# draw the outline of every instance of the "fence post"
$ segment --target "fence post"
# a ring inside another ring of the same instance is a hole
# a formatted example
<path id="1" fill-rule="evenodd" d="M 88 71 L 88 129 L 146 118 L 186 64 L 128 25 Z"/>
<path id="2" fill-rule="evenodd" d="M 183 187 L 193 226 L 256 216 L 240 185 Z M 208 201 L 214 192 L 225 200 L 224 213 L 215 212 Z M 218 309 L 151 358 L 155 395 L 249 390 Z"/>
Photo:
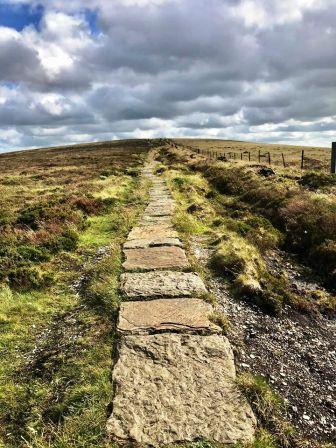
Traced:
<path id="1" fill-rule="evenodd" d="M 268 153 L 268 160 L 270 166 L 271 164 L 271 155 L 269 151 Z"/>
<path id="2" fill-rule="evenodd" d="M 241 160 L 243 160 L 243 153 L 241 151 L 240 157 L 241 155 Z"/>
<path id="3" fill-rule="evenodd" d="M 302 150 L 301 155 L 301 169 L 304 169 L 304 150 Z"/>
<path id="4" fill-rule="evenodd" d="M 260 165 L 261 157 L 261 153 L 259 149 L 258 154 L 258 161 Z"/>
<path id="5" fill-rule="evenodd" d="M 248 152 L 248 157 L 249 163 L 251 160 L 251 154 L 252 153 Z"/>
<path id="6" fill-rule="evenodd" d="M 283 152 L 282 154 L 281 152 L 283 164 L 284 168 L 286 168 L 285 159 Z"/>
<path id="7" fill-rule="evenodd" d="M 333 142 L 332 145 L 331 165 L 331 173 L 334 174 L 336 173 L 336 142 Z"/>

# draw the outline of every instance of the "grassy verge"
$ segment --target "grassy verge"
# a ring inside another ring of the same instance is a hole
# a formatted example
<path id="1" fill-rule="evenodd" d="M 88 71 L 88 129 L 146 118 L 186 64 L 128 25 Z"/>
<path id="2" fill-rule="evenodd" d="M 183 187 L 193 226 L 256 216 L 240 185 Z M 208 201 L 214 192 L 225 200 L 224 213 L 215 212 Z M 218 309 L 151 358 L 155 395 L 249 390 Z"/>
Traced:
<path id="1" fill-rule="evenodd" d="M 296 181 L 290 180 L 289 184 L 280 179 L 262 179 L 255 173 L 244 167 L 228 166 L 223 164 L 217 165 L 193 155 L 193 157 L 176 149 L 170 148 L 167 153 L 162 152 L 162 159 L 168 160 L 169 164 L 178 169 L 173 173 L 172 186 L 183 198 L 181 202 L 183 210 L 178 212 L 177 223 L 181 232 L 206 235 L 214 250 L 212 266 L 232 280 L 233 292 L 240 296 L 250 298 L 256 303 L 271 312 L 279 312 L 285 302 L 303 311 L 334 311 L 336 302 L 335 295 L 324 293 L 322 289 L 309 297 L 298 294 L 293 290 L 285 272 L 272 273 L 265 262 L 265 258 L 271 250 L 281 248 L 299 253 L 302 259 L 314 266 L 318 259 L 319 265 L 316 271 L 324 273 L 323 280 L 330 283 L 335 271 L 332 264 L 336 262 L 336 253 L 332 251 L 335 243 L 336 205 L 331 194 L 311 193 L 301 190 Z"/>
<path id="2" fill-rule="evenodd" d="M 7 448 L 32 447 L 36 448 L 107 447 L 105 428 L 111 397 L 111 352 L 114 341 L 114 315 L 119 302 L 118 289 L 118 278 L 121 268 L 120 246 L 142 207 L 147 186 L 140 182 L 138 175 L 143 157 L 126 150 L 116 162 L 112 155 L 109 159 L 110 172 L 101 174 L 101 168 L 86 173 L 85 181 L 75 177 L 71 180 L 67 174 L 51 181 L 41 183 L 41 196 L 31 199 L 29 211 L 36 208 L 36 203 L 49 201 L 48 214 L 38 215 L 38 219 L 23 225 L 16 220 L 24 210 L 23 205 L 17 203 L 14 192 L 6 198 L 6 210 L 11 219 L 1 228 L 0 237 L 7 238 L 9 225 L 16 236 L 11 242 L 12 251 L 16 253 L 21 250 L 23 240 L 30 238 L 32 248 L 44 248 L 48 253 L 47 259 L 34 259 L 24 260 L 20 257 L 11 257 L 11 269 L 15 269 L 22 261 L 27 269 L 37 269 L 42 275 L 49 274 L 53 277 L 50 282 L 37 285 L 31 282 L 19 283 L 11 282 L 7 271 L 3 273 L 0 295 L 2 306 L 0 317 L 0 446 Z M 44 234 L 49 240 L 63 238 L 59 230 L 68 226 L 76 233 L 75 244 L 51 251 L 44 244 Z M 63 210 L 70 211 L 81 219 L 77 221 L 59 220 L 60 214 L 55 212 L 54 203 L 59 213 L 60 202 Z M 59 187 L 65 181 L 67 201 L 59 201 L 59 188 L 50 187 L 56 180 Z M 69 199 L 76 191 L 76 204 Z M 95 164 L 94 158 L 92 154 L 89 162 Z M 25 187 L 26 194 L 30 196 L 30 189 Z M 27 182 L 32 181 L 29 173 Z"/>
<path id="3" fill-rule="evenodd" d="M 205 246 L 211 247 L 212 255 L 210 268 L 225 272 L 233 293 L 240 298 L 246 293 L 254 298 L 262 308 L 275 312 L 281 311 L 282 303 L 289 303 L 293 306 L 299 306 L 295 295 L 290 295 L 286 289 L 286 280 L 275 278 L 268 272 L 263 256 L 270 249 L 277 246 L 283 237 L 267 218 L 257 216 L 247 208 L 236 209 L 232 198 L 218 193 L 207 179 L 199 172 L 190 170 L 184 163 L 177 163 L 166 164 L 165 175 L 172 189 L 177 206 L 174 218 L 176 228 L 183 239 L 193 263 L 193 268 L 206 278 L 212 272 L 207 268 L 202 268 L 192 254 L 190 246 L 193 238 L 201 239 Z M 302 440 L 286 419 L 286 405 L 262 377 L 245 373 L 238 376 L 237 383 L 251 404 L 258 420 L 258 427 L 255 442 L 247 447 L 239 444 L 233 448 L 332 448 L 331 444 Z M 196 443 L 186 444 L 187 448 L 210 448 L 218 446 L 207 441 L 201 441 Z M 225 316 L 215 314 L 214 320 L 222 326 L 224 334 L 230 324 Z M 265 286 L 266 278 L 268 282 L 267 289 Z"/>

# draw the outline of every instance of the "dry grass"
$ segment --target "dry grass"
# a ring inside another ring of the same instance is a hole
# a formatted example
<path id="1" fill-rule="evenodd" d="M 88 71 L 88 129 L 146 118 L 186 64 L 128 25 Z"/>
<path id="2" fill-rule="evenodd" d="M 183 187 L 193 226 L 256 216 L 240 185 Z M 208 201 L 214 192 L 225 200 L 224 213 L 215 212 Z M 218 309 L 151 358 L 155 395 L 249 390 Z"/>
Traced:
<path id="1" fill-rule="evenodd" d="M 111 348 L 114 342 L 113 317 L 119 301 L 118 280 L 121 268 L 120 247 L 141 208 L 146 190 L 138 175 L 149 146 L 144 140 L 21 152 L 1 155 L 0 203 L 0 301 L 2 305 L 0 316 L 0 446 L 7 448 L 74 448 L 94 446 L 101 448 L 109 446 L 105 436 L 105 426 L 110 394 Z"/>
<path id="2" fill-rule="evenodd" d="M 331 151 L 329 148 L 300 146 L 277 144 L 260 143 L 226 140 L 204 139 L 173 139 L 177 144 L 186 146 L 194 150 L 199 149 L 205 152 L 209 151 L 218 155 L 226 154 L 227 156 L 231 153 L 230 159 L 236 158 L 237 162 L 241 163 L 242 156 L 244 163 L 248 163 L 248 152 L 250 152 L 251 163 L 259 163 L 258 154 L 265 155 L 269 152 L 272 166 L 283 167 L 282 153 L 284 155 L 286 166 L 297 171 L 301 168 L 301 151 L 304 150 L 305 158 L 305 162 L 304 169 L 320 169 L 325 171 L 329 171 L 331 155 Z M 260 164 L 268 164 L 268 155 L 261 158 Z"/>

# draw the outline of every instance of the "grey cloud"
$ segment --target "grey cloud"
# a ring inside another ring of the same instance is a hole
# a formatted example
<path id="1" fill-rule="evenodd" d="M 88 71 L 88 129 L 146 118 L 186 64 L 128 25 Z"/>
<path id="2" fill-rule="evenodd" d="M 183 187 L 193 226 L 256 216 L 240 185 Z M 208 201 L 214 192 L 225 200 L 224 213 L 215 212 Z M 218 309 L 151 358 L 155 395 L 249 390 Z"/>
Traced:
<path id="1" fill-rule="evenodd" d="M 0 82 L 20 82 L 23 80 L 26 82 L 34 82 L 39 78 L 39 74 L 41 70 L 41 65 L 36 52 L 34 49 L 25 44 L 25 42 L 13 36 L 7 36 L 9 37 L 0 41 Z M 6 30 L 0 28 L 0 32 L 5 33 Z"/>
<path id="2" fill-rule="evenodd" d="M 264 131 L 257 132 L 259 127 L 269 123 L 276 124 L 277 136 L 269 134 L 269 140 L 277 138 L 293 140 L 296 132 L 314 133 L 320 140 L 328 138 L 326 133 L 334 130 L 335 104 L 336 65 L 335 26 L 336 13 L 327 0 L 324 7 L 304 9 L 301 20 L 276 20 L 268 27 L 247 26 L 242 18 L 234 14 L 232 8 L 240 4 L 240 0 L 188 0 L 170 1 L 154 6 L 126 6 L 117 1 L 104 3 L 99 0 L 90 0 L 98 9 L 99 34 L 93 36 L 84 22 L 69 31 L 74 42 L 85 40 L 85 45 L 63 44 L 57 33 L 44 31 L 46 48 L 63 45 L 73 64 L 62 66 L 53 76 L 49 77 L 39 59 L 38 50 L 26 39 L 27 33 L 0 46 L 0 80 L 17 83 L 24 94 L 7 92 L 8 98 L 0 103 L 0 128 L 14 129 L 22 135 L 21 144 L 27 145 L 63 142 L 68 136 L 89 135 L 94 139 L 133 136 L 136 129 L 156 135 L 179 132 L 183 135 L 206 135 L 211 129 L 216 136 L 246 136 L 246 140 L 257 135 L 264 140 Z M 60 114 L 51 113 L 38 98 L 49 93 L 58 93 L 66 106 Z M 280 0 L 274 0 L 273 5 L 265 0 L 254 0 L 265 7 L 268 16 L 279 14 Z M 57 0 L 58 10 L 68 10 L 68 6 L 63 0 Z M 39 127 L 45 129 L 45 135 L 38 136 Z M 297 125 L 288 125 L 288 120 L 294 120 Z"/>

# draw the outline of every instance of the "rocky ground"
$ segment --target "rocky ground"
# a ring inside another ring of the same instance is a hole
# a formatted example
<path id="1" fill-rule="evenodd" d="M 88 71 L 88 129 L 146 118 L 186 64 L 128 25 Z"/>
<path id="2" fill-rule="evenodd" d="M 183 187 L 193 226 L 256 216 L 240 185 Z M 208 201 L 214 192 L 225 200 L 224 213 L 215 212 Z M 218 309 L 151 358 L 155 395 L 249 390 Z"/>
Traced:
<path id="1" fill-rule="evenodd" d="M 336 417 L 335 376 L 336 366 L 335 321 L 320 315 L 303 315 L 286 306 L 281 316 L 272 316 L 266 314 L 253 304 L 235 299 L 229 292 L 228 283 L 222 278 L 212 276 L 207 286 L 218 300 L 220 308 L 230 319 L 229 339 L 234 349 L 237 369 L 242 371 L 246 371 L 263 376 L 283 398 L 287 405 L 287 418 L 299 431 L 303 436 L 323 441 L 335 441 Z M 288 261 L 287 269 L 294 283 L 308 291 L 314 289 L 314 284 L 310 284 Z M 204 265 L 209 261 L 210 252 L 201 242 L 195 240 L 192 245 L 192 250 L 199 261 Z"/>

